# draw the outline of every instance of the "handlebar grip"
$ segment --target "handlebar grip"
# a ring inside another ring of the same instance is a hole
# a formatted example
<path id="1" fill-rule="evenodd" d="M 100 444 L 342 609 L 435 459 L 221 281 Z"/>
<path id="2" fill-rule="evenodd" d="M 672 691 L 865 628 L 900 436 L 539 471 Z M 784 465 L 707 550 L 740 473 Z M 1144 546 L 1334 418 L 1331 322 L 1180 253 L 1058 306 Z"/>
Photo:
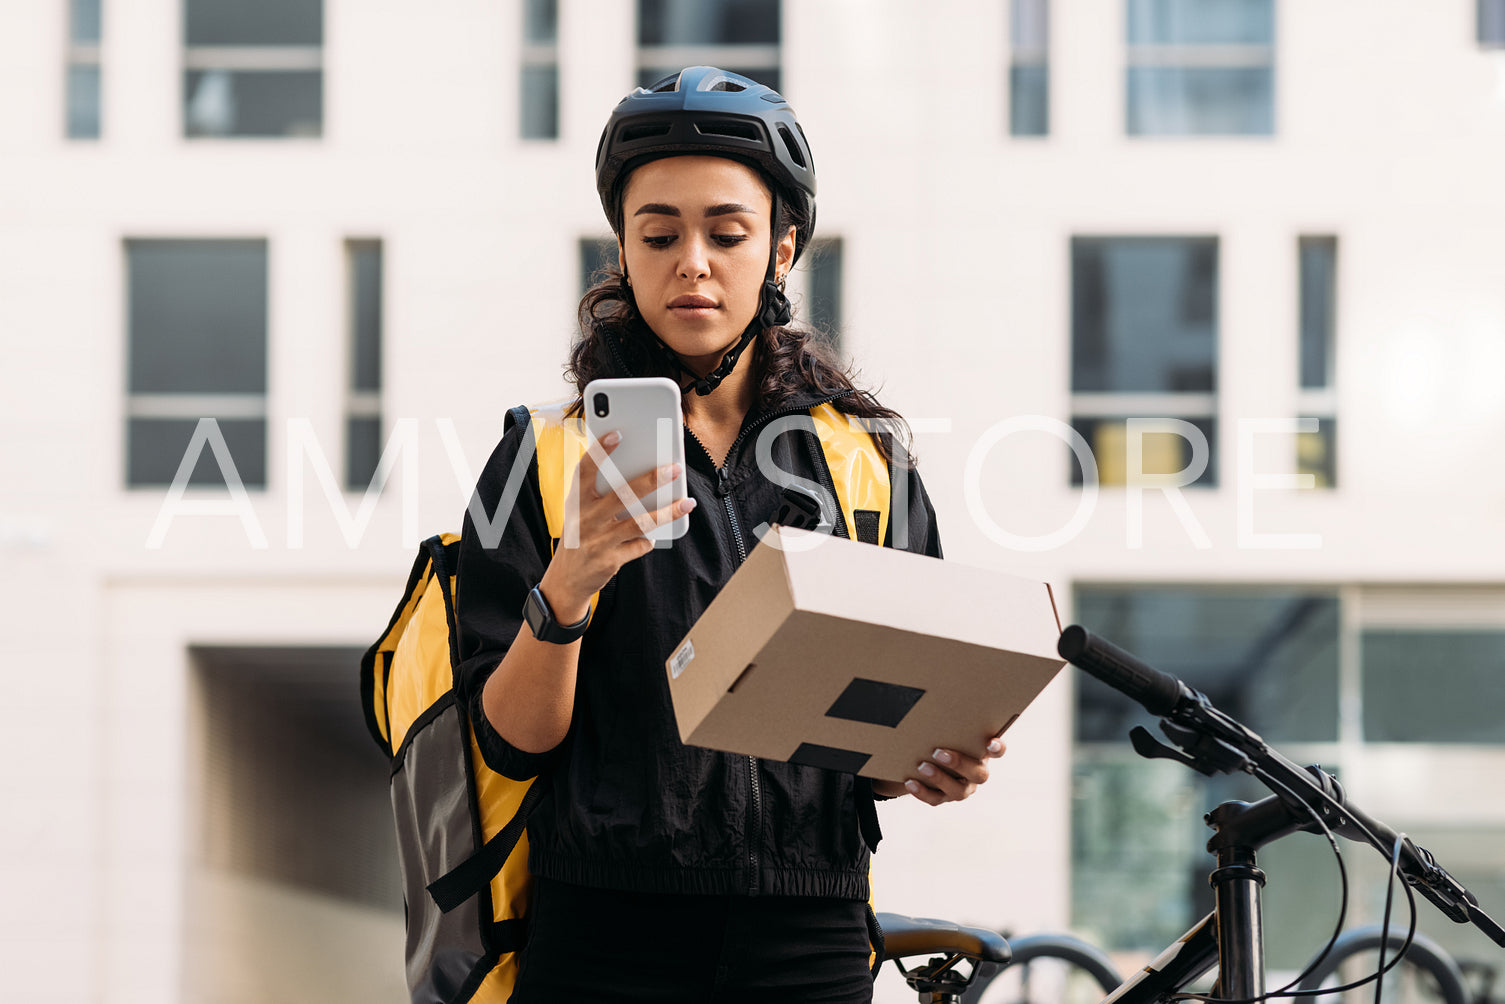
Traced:
<path id="1" fill-rule="evenodd" d="M 1138 702 L 1153 715 L 1164 716 L 1172 712 L 1187 692 L 1185 685 L 1175 677 L 1150 667 L 1129 653 L 1077 625 L 1070 625 L 1062 632 L 1058 644 L 1058 653 L 1065 659 Z"/>

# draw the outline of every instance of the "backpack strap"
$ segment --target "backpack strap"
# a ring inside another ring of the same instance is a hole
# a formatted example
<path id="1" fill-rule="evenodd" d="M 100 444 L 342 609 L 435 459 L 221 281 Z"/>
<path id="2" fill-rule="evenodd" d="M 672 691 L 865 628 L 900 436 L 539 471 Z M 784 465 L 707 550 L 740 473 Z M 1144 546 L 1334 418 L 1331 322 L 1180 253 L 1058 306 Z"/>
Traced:
<path id="1" fill-rule="evenodd" d="M 876 545 L 887 542 L 891 510 L 891 480 L 888 465 L 879 451 L 873 435 L 858 420 L 839 411 L 828 403 L 811 408 L 810 412 L 821 449 L 829 469 L 837 501 L 852 539 Z M 860 831 L 870 851 L 875 851 L 883 836 L 875 804 L 876 798 L 870 779 L 858 776 L 856 780 L 856 807 Z M 875 943 L 881 960 L 881 931 L 874 920 Z"/>
<path id="2" fill-rule="evenodd" d="M 853 539 L 880 546 L 887 538 L 891 506 L 891 490 L 889 469 L 878 450 L 872 434 L 858 420 L 838 411 L 829 402 L 810 409 L 810 414 L 836 490 L 837 502 Z"/>
<path id="3" fill-rule="evenodd" d="M 551 542 L 551 550 L 556 549 L 563 535 L 567 504 L 577 466 L 587 451 L 588 437 L 581 417 L 566 414 L 569 402 L 558 402 L 530 409 L 513 409 L 526 411 L 534 440 L 541 499 Z M 589 599 L 590 612 L 594 614 L 600 594 L 596 593 Z"/>
<path id="4" fill-rule="evenodd" d="M 454 868 L 425 887 L 440 910 L 446 913 L 463 903 L 492 881 L 512 852 L 525 829 L 527 818 L 548 789 L 545 778 L 539 777 L 530 785 L 511 820 L 477 851 Z"/>

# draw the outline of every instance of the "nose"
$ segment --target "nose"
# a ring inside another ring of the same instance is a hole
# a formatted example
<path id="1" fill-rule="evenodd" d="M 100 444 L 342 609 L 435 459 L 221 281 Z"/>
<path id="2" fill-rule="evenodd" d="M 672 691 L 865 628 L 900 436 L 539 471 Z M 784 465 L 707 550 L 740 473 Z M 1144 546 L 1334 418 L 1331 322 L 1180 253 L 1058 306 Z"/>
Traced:
<path id="1" fill-rule="evenodd" d="M 678 277 L 686 279 L 703 279 L 708 277 L 709 267 L 706 242 L 700 235 L 691 235 L 680 244 L 682 250 L 678 268 Z"/>

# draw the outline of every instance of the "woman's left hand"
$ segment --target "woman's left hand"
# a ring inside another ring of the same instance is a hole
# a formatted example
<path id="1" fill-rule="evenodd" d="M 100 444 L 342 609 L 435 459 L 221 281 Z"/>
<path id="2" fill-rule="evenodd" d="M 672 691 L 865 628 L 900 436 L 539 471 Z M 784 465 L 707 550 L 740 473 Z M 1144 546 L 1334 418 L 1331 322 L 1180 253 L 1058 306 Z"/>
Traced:
<path id="1" fill-rule="evenodd" d="M 984 759 L 977 759 L 954 750 L 936 749 L 926 761 L 919 764 L 913 776 L 904 782 L 884 781 L 874 783 L 873 788 L 876 794 L 893 797 L 908 793 L 931 805 L 963 800 L 973 794 L 979 786 L 987 781 L 989 774 L 987 760 L 1002 756 L 1006 748 L 1002 738 L 995 738 L 988 743 Z"/>

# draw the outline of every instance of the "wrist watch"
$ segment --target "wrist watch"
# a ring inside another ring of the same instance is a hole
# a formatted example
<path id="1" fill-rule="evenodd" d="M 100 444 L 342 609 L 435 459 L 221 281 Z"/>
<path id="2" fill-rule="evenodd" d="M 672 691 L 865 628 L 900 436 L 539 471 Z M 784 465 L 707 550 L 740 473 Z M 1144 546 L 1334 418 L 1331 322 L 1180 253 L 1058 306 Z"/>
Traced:
<path id="1" fill-rule="evenodd" d="M 541 641 L 556 644 L 569 644 L 579 639 L 585 632 L 591 618 L 591 612 L 589 608 L 585 617 L 575 624 L 562 625 L 558 623 L 539 586 L 535 586 L 529 593 L 524 604 L 523 615 L 535 638 Z"/>

